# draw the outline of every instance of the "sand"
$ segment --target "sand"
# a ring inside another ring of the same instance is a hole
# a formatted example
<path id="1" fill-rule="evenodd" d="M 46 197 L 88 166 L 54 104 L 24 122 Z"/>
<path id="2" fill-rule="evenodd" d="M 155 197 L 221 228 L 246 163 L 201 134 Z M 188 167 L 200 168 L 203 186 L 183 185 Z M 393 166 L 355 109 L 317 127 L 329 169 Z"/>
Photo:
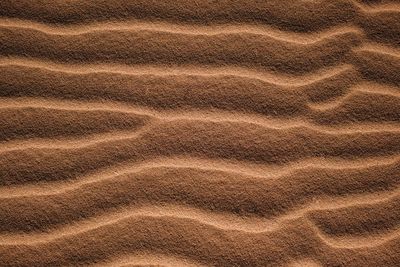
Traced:
<path id="1" fill-rule="evenodd" d="M 400 259 L 400 3 L 395 0 L 270 0 L 266 1 L 246 0 L 232 1 L 163 0 L 159 1 L 3 0 L 0 4 L 0 266 L 325 266 L 398 266 Z"/>

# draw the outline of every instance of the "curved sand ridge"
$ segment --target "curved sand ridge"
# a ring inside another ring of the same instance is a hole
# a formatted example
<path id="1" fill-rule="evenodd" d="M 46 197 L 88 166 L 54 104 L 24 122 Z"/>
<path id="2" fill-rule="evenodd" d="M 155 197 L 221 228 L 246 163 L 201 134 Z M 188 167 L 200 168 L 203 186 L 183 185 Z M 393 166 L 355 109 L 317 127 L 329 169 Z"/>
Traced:
<path id="1" fill-rule="evenodd" d="M 379 26 L 386 22 L 394 22 L 399 10 L 399 6 L 391 3 L 385 3 L 370 5 L 359 3 L 355 0 L 337 0 L 327 3 L 320 1 L 289 0 L 286 4 L 276 0 L 261 3 L 254 0 L 250 1 L 233 3 L 229 1 L 222 1 L 217 4 L 211 1 L 193 1 L 181 0 L 171 3 L 170 1 L 150 2 L 144 1 L 129 3 L 119 0 L 99 3 L 90 1 L 74 1 L 74 6 L 71 10 L 70 3 L 61 0 L 55 1 L 50 5 L 42 5 L 39 9 L 37 5 L 27 0 L 16 2 L 9 0 L 1 3 L 1 16 L 8 18 L 25 19 L 47 23 L 67 25 L 101 21 L 117 21 L 133 19 L 163 21 L 179 23 L 200 24 L 248 23 L 253 24 L 272 25 L 278 28 L 289 31 L 308 32 L 322 29 L 346 23 L 352 23 L 359 24 L 369 22 Z M 395 28 L 391 30 L 399 30 Z"/>
<path id="2" fill-rule="evenodd" d="M 393 0 L 187 1 L 80 1 L 0 1 L 0 266 L 396 266 L 400 259 L 400 6 Z"/>
<path id="3" fill-rule="evenodd" d="M 108 62 L 132 65 L 152 65 L 169 67 L 198 65 L 216 67 L 227 66 L 242 67 L 296 75 L 308 73 L 329 66 L 333 66 L 341 62 L 353 64 L 359 68 L 365 75 L 377 79 L 371 74 L 365 71 L 366 67 L 376 56 L 383 57 L 380 64 L 391 64 L 394 68 L 399 65 L 398 54 L 382 54 L 379 48 L 375 49 L 369 46 L 367 50 L 359 47 L 364 36 L 353 32 L 346 32 L 340 33 L 335 36 L 327 36 L 313 43 L 303 44 L 288 42 L 265 35 L 249 33 L 221 33 L 214 35 L 195 34 L 195 38 L 190 34 L 170 32 L 160 32 L 156 30 L 116 30 L 97 31 L 73 35 L 56 35 L 44 33 L 36 30 L 11 27 L 0 27 L 0 35 L 2 56 L 9 57 L 17 57 L 21 55 L 61 62 L 78 63 L 84 62 L 91 63 Z M 395 68 L 386 74 L 391 82 L 397 82 Z M 148 45 L 147 39 L 156 40 Z M 140 49 L 145 46 L 146 50 Z"/>
<path id="4" fill-rule="evenodd" d="M 75 264 L 100 262 L 104 259 L 128 254 L 132 251 L 145 252 L 152 251 L 156 253 L 181 255 L 184 259 L 189 258 L 207 265 L 214 264 L 225 265 L 234 264 L 238 265 L 243 261 L 241 257 L 230 258 L 230 254 L 237 255 L 237 250 L 247 255 L 246 262 L 253 265 L 270 264 L 282 264 L 297 258 L 311 257 L 320 262 L 331 265 L 337 265 L 345 260 L 347 266 L 360 266 L 366 259 L 369 263 L 378 264 L 383 264 L 388 261 L 395 261 L 399 259 L 396 253 L 389 255 L 382 252 L 387 250 L 396 252 L 398 245 L 398 239 L 393 239 L 373 247 L 363 247 L 350 249 L 332 246 L 319 236 L 314 227 L 305 219 L 298 220 L 276 231 L 264 233 L 248 233 L 232 230 L 225 230 L 189 219 L 179 219 L 172 217 L 155 218 L 142 216 L 122 220 L 113 224 L 97 228 L 72 236 L 68 236 L 49 242 L 31 245 L 15 245 L 1 246 L 0 250 L 6 263 L 15 262 L 21 265 L 34 264 L 62 265 L 69 263 Z M 58 253 L 60 247 L 68 247 L 73 248 L 62 254 Z M 276 252 L 285 250 L 283 255 Z M 39 252 L 46 250 L 46 255 Z M 255 256 L 253 250 L 259 251 Z M 268 246 L 269 250 L 261 249 Z M 381 253 L 387 257 L 380 257 Z M 150 229 L 159 229 L 154 232 Z M 185 244 L 191 244 L 190 248 Z"/>
<path id="5" fill-rule="evenodd" d="M 0 160 L 0 175 L 5 178 L 0 181 L 2 185 L 27 183 L 37 181 L 53 181 L 73 178 L 80 174 L 85 174 L 105 167 L 130 161 L 139 162 L 160 156 L 168 157 L 187 156 L 215 159 L 237 160 L 243 162 L 272 165 L 283 165 L 304 159 L 319 158 L 325 158 L 333 160 L 367 158 L 398 155 L 400 148 L 400 133 L 396 131 L 349 132 L 339 133 L 323 132 L 302 126 L 291 128 L 269 128 L 261 125 L 239 122 L 230 122 L 196 121 L 182 119 L 171 122 L 162 122 L 141 132 L 135 136 L 111 138 L 104 141 L 65 147 L 30 147 L 14 150 L 4 151 Z M 22 160 L 25 163 L 17 168 L 14 163 Z"/>
<path id="6" fill-rule="evenodd" d="M 38 230 L 77 220 L 81 220 L 85 217 L 92 217 L 107 210 L 112 210 L 119 206 L 140 206 L 152 204 L 182 204 L 218 212 L 230 213 L 242 216 L 257 216 L 265 218 L 273 217 L 290 211 L 302 206 L 308 206 L 310 201 L 314 204 L 318 204 L 320 199 L 328 199 L 332 202 L 336 198 L 341 198 L 366 193 L 365 188 L 369 189 L 370 193 L 379 193 L 396 190 L 399 186 L 399 182 L 396 178 L 399 174 L 399 163 L 396 161 L 388 165 L 378 165 L 359 168 L 344 168 L 340 169 L 320 168 L 306 168 L 297 170 L 274 179 L 237 173 L 232 173 L 228 171 L 199 169 L 194 167 L 154 167 L 150 165 L 142 170 L 121 175 L 100 178 L 101 180 L 78 184 L 58 186 L 60 191 L 47 193 L 41 188 L 25 189 L 28 195 L 18 196 L 11 196 L 0 200 L 3 215 L 0 219 L 1 225 L 0 232 Z M 24 212 L 25 207 L 31 207 L 32 213 Z M 54 203 L 69 203 L 60 207 Z M 6 214 L 8 209 L 15 212 Z M 391 208 L 389 214 L 395 216 Z M 391 201 L 394 205 L 397 199 Z M 23 219 L 19 217 L 22 213 Z M 291 185 L 288 189 L 287 184 Z"/>

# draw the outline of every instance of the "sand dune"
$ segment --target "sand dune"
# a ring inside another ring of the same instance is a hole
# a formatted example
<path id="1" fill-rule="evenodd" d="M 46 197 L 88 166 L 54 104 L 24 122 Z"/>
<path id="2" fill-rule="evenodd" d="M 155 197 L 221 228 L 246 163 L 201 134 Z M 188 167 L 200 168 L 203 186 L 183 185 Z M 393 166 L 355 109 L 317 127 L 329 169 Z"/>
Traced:
<path id="1" fill-rule="evenodd" d="M 397 266 L 400 259 L 400 6 L 396 0 L 187 1 L 160 1 L 0 0 L 0 266 L 392 266 Z"/>

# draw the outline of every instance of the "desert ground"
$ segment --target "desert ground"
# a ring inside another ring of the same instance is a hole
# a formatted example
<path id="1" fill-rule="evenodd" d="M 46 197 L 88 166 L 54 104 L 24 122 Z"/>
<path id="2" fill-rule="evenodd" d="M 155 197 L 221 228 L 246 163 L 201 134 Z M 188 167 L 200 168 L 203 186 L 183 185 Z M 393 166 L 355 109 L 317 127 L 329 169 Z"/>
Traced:
<path id="1" fill-rule="evenodd" d="M 0 266 L 292 266 L 400 266 L 400 2 L 396 0 L 131 0 L 0 0 Z"/>

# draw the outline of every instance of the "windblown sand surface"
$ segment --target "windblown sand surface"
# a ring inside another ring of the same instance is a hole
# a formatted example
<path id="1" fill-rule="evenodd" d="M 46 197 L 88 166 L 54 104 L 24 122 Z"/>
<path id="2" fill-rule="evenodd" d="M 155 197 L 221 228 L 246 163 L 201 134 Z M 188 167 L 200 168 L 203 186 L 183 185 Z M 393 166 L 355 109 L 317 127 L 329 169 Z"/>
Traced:
<path id="1" fill-rule="evenodd" d="M 1 0 L 0 6 L 0 266 L 368 266 L 400 266 L 400 5 L 399 1 L 343 0 L 242 0 L 238 1 L 186 0 L 133 1 L 57 0 Z"/>

